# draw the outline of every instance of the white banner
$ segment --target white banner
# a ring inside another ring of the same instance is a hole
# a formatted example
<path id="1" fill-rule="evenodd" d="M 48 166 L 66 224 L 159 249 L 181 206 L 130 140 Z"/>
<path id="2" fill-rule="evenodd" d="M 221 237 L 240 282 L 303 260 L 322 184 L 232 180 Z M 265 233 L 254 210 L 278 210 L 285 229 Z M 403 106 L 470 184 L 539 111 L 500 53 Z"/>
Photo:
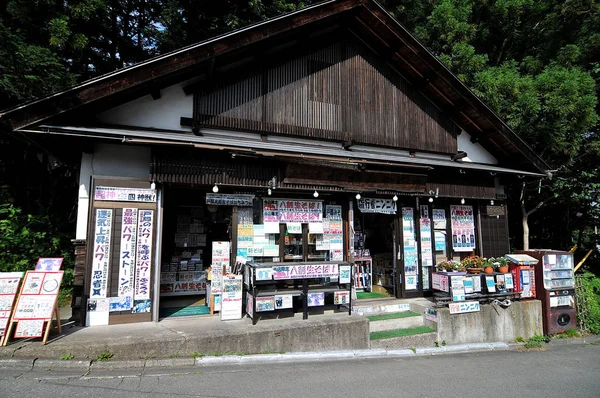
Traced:
<path id="1" fill-rule="evenodd" d="M 139 210 L 137 247 L 136 258 L 135 280 L 134 295 L 134 300 L 139 300 L 150 299 L 151 268 L 153 225 L 153 220 L 154 210 Z"/>
<path id="2" fill-rule="evenodd" d="M 112 209 L 96 209 L 96 221 L 95 225 L 93 257 L 91 275 L 90 298 L 106 298 L 107 290 L 107 283 L 109 266 L 111 233 L 112 221 Z"/>
<path id="3" fill-rule="evenodd" d="M 94 199 L 97 201 L 109 201 L 132 202 L 138 202 L 155 203 L 157 198 L 156 195 L 156 190 L 150 189 L 131 188 L 121 187 L 113 187 L 97 186 L 95 188 Z"/>
<path id="4" fill-rule="evenodd" d="M 118 297 L 122 297 L 133 296 L 133 288 L 135 279 L 137 226 L 138 208 L 124 208 L 122 216 L 122 225 L 120 251 L 119 279 L 118 290 Z"/>
<path id="5" fill-rule="evenodd" d="M 371 198 L 362 198 L 358 200 L 358 206 L 359 210 L 363 213 L 373 213 L 392 214 L 396 214 L 397 210 L 396 202 L 391 199 Z"/>

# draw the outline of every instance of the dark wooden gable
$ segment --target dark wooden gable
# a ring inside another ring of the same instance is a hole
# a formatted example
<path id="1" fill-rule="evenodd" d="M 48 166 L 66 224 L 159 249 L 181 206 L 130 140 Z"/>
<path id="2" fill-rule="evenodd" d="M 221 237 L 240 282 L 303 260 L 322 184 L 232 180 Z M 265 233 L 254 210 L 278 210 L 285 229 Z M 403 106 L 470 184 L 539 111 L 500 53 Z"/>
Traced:
<path id="1" fill-rule="evenodd" d="M 365 144 L 452 154 L 457 152 L 456 127 L 447 117 L 395 70 L 363 44 L 354 40 L 337 38 L 325 44 L 304 43 L 300 53 L 297 47 L 269 58 L 268 63 L 263 60 L 253 67 L 231 72 L 198 86 L 194 102 L 194 122 L 199 126 L 271 133 L 340 141 L 349 144 Z"/>

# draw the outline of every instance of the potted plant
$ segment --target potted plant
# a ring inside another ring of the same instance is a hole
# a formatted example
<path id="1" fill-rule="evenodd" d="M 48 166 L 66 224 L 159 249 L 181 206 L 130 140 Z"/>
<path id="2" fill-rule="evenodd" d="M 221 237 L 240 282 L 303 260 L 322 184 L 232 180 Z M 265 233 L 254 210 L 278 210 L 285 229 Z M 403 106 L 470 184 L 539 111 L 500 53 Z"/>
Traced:
<path id="1" fill-rule="evenodd" d="M 476 255 L 472 255 L 468 257 L 467 257 L 460 262 L 467 271 L 468 272 L 472 274 L 479 274 L 484 266 L 485 265 L 485 261 L 483 258 Z"/>
<path id="2" fill-rule="evenodd" d="M 489 258 L 484 260 L 484 266 L 483 266 L 485 274 L 491 274 L 494 272 L 495 264 L 494 265 L 495 258 L 491 257 Z"/>
<path id="3" fill-rule="evenodd" d="M 461 263 L 459 263 L 453 260 L 444 260 L 436 264 L 436 269 L 439 271 L 446 271 L 448 272 L 459 271 L 462 267 Z"/>
<path id="4" fill-rule="evenodd" d="M 497 257 L 499 258 L 495 258 L 494 264 L 499 272 L 505 274 L 509 272 L 509 261 L 507 258 L 503 257 Z"/>

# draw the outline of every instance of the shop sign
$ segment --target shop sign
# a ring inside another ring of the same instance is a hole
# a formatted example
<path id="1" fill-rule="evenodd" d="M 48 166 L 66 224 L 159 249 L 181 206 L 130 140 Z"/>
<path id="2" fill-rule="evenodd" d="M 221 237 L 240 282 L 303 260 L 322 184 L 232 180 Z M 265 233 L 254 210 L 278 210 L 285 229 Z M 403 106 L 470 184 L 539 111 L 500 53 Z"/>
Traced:
<path id="1" fill-rule="evenodd" d="M 253 206 L 253 200 L 255 196 L 250 194 L 222 194 L 206 193 L 206 204 L 209 205 L 236 206 L 243 206 L 248 207 Z"/>
<path id="2" fill-rule="evenodd" d="M 479 302 L 475 301 L 474 302 L 470 302 L 450 303 L 449 305 L 449 309 L 451 314 L 467 313 L 472 312 L 479 312 L 480 310 L 480 306 Z"/>
<path id="3" fill-rule="evenodd" d="M 363 213 L 371 213 L 392 214 L 396 214 L 397 208 L 396 202 L 391 199 L 371 198 L 362 198 L 358 200 L 358 206 L 359 210 Z"/>
<path id="4" fill-rule="evenodd" d="M 323 219 L 323 203 L 319 201 L 291 200 L 278 200 L 278 214 L 279 222 L 299 222 L 303 223 L 316 222 L 321 222 Z"/>
<path id="5" fill-rule="evenodd" d="M 156 190 L 150 189 L 131 188 L 121 187 L 117 187 L 95 186 L 94 200 L 99 201 L 135 202 L 155 203 L 157 199 Z"/>
<path id="6" fill-rule="evenodd" d="M 96 221 L 93 245 L 94 245 L 91 275 L 90 298 L 106 298 L 107 288 L 107 282 L 109 265 L 112 219 L 112 209 L 96 209 Z"/>
<path id="7" fill-rule="evenodd" d="M 324 264 L 314 265 L 289 265 L 273 266 L 273 280 L 292 279 L 318 278 L 327 277 L 336 277 L 339 275 L 338 264 Z"/>
<path id="8" fill-rule="evenodd" d="M 153 210 L 139 210 L 138 231 L 138 237 L 136 257 L 134 301 L 142 300 L 146 300 L 150 299 L 150 286 L 151 264 L 152 246 Z"/>

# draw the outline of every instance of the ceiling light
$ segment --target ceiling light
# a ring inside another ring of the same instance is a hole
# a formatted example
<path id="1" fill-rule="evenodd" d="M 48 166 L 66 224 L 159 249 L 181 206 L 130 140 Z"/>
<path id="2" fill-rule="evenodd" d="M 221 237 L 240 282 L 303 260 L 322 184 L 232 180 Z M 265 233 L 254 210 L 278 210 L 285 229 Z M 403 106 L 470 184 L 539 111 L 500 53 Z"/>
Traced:
<path id="1" fill-rule="evenodd" d="M 396 195 L 394 195 L 392 199 L 395 203 L 398 199 L 398 196 Z"/>
<path id="2" fill-rule="evenodd" d="M 272 192 L 271 187 L 270 189 L 269 187 L 267 192 L 269 196 L 273 193 Z"/>
<path id="3" fill-rule="evenodd" d="M 490 205 L 494 205 L 494 200 L 492 200 L 494 199 L 490 200 Z"/>
<path id="4" fill-rule="evenodd" d="M 465 203 L 465 199 L 463 198 L 462 197 L 460 203 L 464 205 Z"/>
<path id="5" fill-rule="evenodd" d="M 314 197 L 317 198 L 318 198 L 319 194 L 316 189 L 313 194 Z"/>
<path id="6" fill-rule="evenodd" d="M 355 197 L 358 201 L 359 199 L 360 201 L 361 197 L 360 193 L 357 193 Z"/>
<path id="7" fill-rule="evenodd" d="M 216 183 L 215 184 L 212 189 L 212 190 L 214 193 L 218 193 L 219 191 L 219 189 Z"/>
<path id="8" fill-rule="evenodd" d="M 151 185 L 150 183 L 150 188 L 151 190 L 155 190 L 156 189 L 156 185 L 154 181 L 152 181 Z"/>
<path id="9" fill-rule="evenodd" d="M 428 201 L 431 203 L 434 201 L 433 197 L 429 197 Z"/>

